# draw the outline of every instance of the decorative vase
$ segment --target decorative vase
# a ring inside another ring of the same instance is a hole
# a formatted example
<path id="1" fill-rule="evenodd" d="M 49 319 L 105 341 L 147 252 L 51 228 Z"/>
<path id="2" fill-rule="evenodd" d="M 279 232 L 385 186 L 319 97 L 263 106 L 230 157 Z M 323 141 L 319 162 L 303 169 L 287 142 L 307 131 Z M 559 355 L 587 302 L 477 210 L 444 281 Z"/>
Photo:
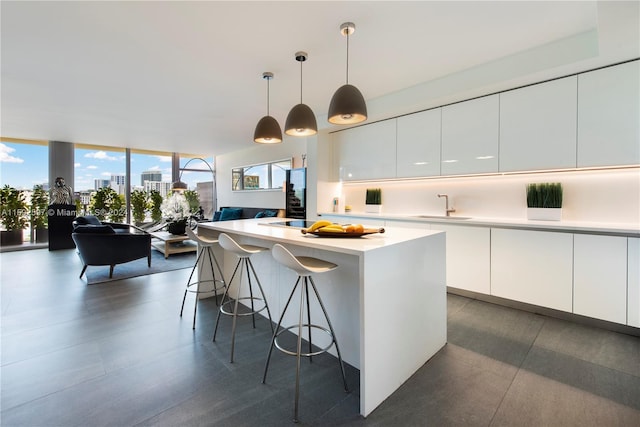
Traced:
<path id="1" fill-rule="evenodd" d="M 0 234 L 0 246 L 10 246 L 19 245 L 23 243 L 23 230 L 19 230 L 1 231 Z"/>
<path id="2" fill-rule="evenodd" d="M 186 224 L 186 220 L 181 220 L 179 221 L 174 221 L 169 223 L 167 229 L 167 231 L 171 234 L 177 235 L 181 235 L 185 234 Z"/>
<path id="3" fill-rule="evenodd" d="M 562 208 L 527 208 L 527 219 L 532 220 L 558 221 L 560 221 L 562 217 Z"/>
<path id="4" fill-rule="evenodd" d="M 365 204 L 365 212 L 368 213 L 378 213 L 378 214 L 382 212 L 382 205 L 380 204 Z"/>
<path id="5" fill-rule="evenodd" d="M 35 231 L 35 239 L 36 243 L 44 243 L 48 242 L 48 229 L 46 228 L 36 228 Z"/>

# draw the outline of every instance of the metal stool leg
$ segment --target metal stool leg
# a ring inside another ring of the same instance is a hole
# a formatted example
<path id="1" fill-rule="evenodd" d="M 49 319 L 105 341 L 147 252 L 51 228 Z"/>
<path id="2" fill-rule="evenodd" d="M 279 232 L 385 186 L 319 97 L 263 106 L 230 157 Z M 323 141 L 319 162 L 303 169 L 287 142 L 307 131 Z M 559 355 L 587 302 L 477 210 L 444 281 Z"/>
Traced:
<path id="1" fill-rule="evenodd" d="M 289 296 L 281 315 L 279 319 L 272 337 L 271 343 L 268 354 L 267 360 L 265 366 L 262 383 L 265 384 L 270 360 L 274 346 L 275 340 L 276 338 L 286 312 L 292 299 L 296 289 L 302 277 L 299 276 Z"/>
<path id="2" fill-rule="evenodd" d="M 269 320 L 269 324 L 273 332 L 273 323 L 270 310 L 267 301 L 263 288 L 253 266 L 253 264 L 250 259 L 248 259 L 248 263 L 253 273 L 257 283 L 264 302 L 265 303 L 265 307 L 267 311 Z"/>
<path id="3" fill-rule="evenodd" d="M 182 305 L 180 313 L 180 317 L 182 317 L 184 306 L 190 283 L 199 261 L 202 254 L 202 252 L 199 253 L 191 273 L 187 282 L 187 286 L 186 286 L 183 298 Z"/>
<path id="4" fill-rule="evenodd" d="M 317 298 L 321 308 L 327 321 L 329 327 L 333 338 L 333 343 L 335 344 L 342 376 L 345 390 L 345 393 L 349 391 L 348 389 L 344 367 L 342 359 L 341 354 L 335 333 L 330 320 L 323 303 L 316 288 L 313 278 L 309 276 L 310 281 L 314 292 Z"/>
<path id="5" fill-rule="evenodd" d="M 220 307 L 224 306 L 225 298 L 228 298 L 228 292 L 234 278 L 241 263 L 241 259 L 239 259 L 229 282 L 225 289 L 222 299 L 220 303 Z M 217 332 L 219 324 L 220 317 L 222 313 L 220 309 L 219 308 L 218 313 L 216 319 L 216 323 L 214 331 L 214 333 L 212 341 L 215 342 Z"/>
<path id="6" fill-rule="evenodd" d="M 295 393 L 294 416 L 293 422 L 298 422 L 299 392 L 299 382 L 302 347 L 303 323 L 305 299 L 305 293 L 308 297 L 308 284 L 305 276 L 300 294 L 299 318 L 298 329 L 298 333 L 296 357 L 296 374 Z M 307 307 L 308 305 L 308 298 L 307 300 Z"/>

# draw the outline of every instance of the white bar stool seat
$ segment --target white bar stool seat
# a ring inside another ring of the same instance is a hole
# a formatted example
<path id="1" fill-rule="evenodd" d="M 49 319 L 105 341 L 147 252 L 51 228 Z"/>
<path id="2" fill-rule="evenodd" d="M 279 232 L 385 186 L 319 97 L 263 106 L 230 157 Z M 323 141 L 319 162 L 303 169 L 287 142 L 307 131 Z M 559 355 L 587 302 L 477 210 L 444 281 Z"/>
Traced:
<path id="1" fill-rule="evenodd" d="M 221 314 L 227 315 L 232 317 L 231 355 L 229 360 L 233 363 L 235 344 L 235 334 L 237 321 L 237 317 L 252 316 L 252 320 L 253 328 L 255 328 L 255 314 L 267 309 L 270 326 L 273 332 L 273 324 L 269 308 L 265 294 L 250 258 L 252 255 L 269 250 L 268 248 L 245 244 L 240 244 L 225 233 L 221 233 L 218 237 L 218 242 L 223 249 L 234 254 L 239 258 L 231 278 L 228 283 L 219 306 L 213 338 L 214 343 L 215 342 Z M 229 290 L 240 267 L 239 279 L 235 299 L 232 300 L 229 296 Z M 245 270 L 250 297 L 241 297 L 241 290 L 243 282 L 242 278 Z M 262 297 L 254 296 L 251 276 L 251 272 L 257 283 L 260 293 Z M 239 311 L 239 303 L 241 300 L 250 301 L 250 309 L 243 311 Z M 261 303 L 263 307 L 257 307 L 253 304 L 257 301 Z"/>
<path id="2" fill-rule="evenodd" d="M 197 235 L 188 225 L 185 230 L 189 238 L 197 243 L 199 248 L 199 253 L 188 280 L 184 294 L 180 314 L 182 318 L 186 297 L 188 292 L 195 293 L 196 295 L 194 306 L 193 324 L 192 329 L 195 329 L 197 307 L 198 303 L 198 295 L 202 293 L 207 293 L 214 292 L 216 303 L 218 305 L 218 292 L 226 287 L 222 271 L 213 251 L 212 248 L 218 244 L 218 240 Z M 213 279 L 197 280 L 192 282 L 192 278 L 201 260 L 206 252 L 213 276 Z M 200 286 L 203 283 L 212 283 L 213 289 L 202 290 Z M 219 274 L 219 278 L 216 278 L 216 271 L 214 268 L 214 262 Z"/>
<path id="3" fill-rule="evenodd" d="M 328 272 L 338 268 L 336 264 L 316 258 L 304 256 L 296 256 L 280 244 L 275 244 L 272 249 L 272 255 L 276 261 L 294 271 L 298 274 L 298 278 L 293 288 L 281 315 L 272 338 L 266 363 L 262 382 L 265 383 L 271 357 L 274 346 L 282 352 L 296 357 L 296 382 L 295 389 L 294 422 L 298 422 L 299 382 L 301 356 L 312 358 L 311 357 L 328 351 L 331 347 L 335 345 L 343 381 L 345 392 L 348 392 L 348 388 L 342 359 L 335 333 L 323 303 L 320 297 L 311 274 L 319 274 Z M 296 290 L 301 282 L 300 297 L 299 323 L 279 330 L 283 319 Z M 326 320 L 328 328 L 315 324 L 311 324 L 311 317 L 309 299 L 309 283 L 312 288 Z M 295 352 L 285 348 L 278 343 L 279 335 L 297 327 L 297 347 Z M 331 341 L 327 346 L 316 351 L 312 350 L 311 328 L 327 333 Z M 308 352 L 302 352 L 302 334 L 306 327 L 308 334 Z M 304 323 L 304 308 L 306 304 L 307 323 Z"/>

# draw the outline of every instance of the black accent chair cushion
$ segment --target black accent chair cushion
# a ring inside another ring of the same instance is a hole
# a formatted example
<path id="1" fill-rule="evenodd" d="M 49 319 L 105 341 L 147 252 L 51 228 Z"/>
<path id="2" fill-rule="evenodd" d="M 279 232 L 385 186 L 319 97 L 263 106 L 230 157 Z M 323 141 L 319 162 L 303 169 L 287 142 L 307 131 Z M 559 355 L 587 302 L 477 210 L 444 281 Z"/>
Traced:
<path id="1" fill-rule="evenodd" d="M 84 225 L 77 225 L 74 229 L 74 233 L 83 233 L 106 234 L 114 234 L 115 230 L 109 225 L 105 225 L 101 224 L 99 225 L 89 224 Z"/>
<path id="2" fill-rule="evenodd" d="M 80 216 L 75 218 L 74 222 L 78 225 L 102 225 L 102 223 L 96 216 L 92 215 L 86 215 L 84 216 Z"/>

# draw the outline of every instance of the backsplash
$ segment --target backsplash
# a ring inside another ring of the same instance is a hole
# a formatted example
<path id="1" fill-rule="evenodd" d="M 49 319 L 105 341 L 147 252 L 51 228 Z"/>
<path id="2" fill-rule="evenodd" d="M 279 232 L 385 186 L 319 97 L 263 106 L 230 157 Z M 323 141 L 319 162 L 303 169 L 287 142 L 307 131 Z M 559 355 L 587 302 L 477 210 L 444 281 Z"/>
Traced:
<path id="1" fill-rule="evenodd" d="M 640 225 L 640 168 L 557 172 L 428 179 L 336 184 L 334 196 L 341 196 L 345 205 L 350 205 L 353 212 L 364 212 L 366 188 L 382 187 L 383 212 L 391 214 L 425 214 L 444 215 L 446 202 L 436 194 L 448 194 L 450 206 L 457 211 L 451 215 L 493 218 L 526 219 L 526 185 L 530 183 L 547 182 L 561 182 L 564 190 L 563 211 L 563 220 Z M 329 200 L 326 208 L 319 207 L 319 211 L 330 212 L 332 208 Z"/>

